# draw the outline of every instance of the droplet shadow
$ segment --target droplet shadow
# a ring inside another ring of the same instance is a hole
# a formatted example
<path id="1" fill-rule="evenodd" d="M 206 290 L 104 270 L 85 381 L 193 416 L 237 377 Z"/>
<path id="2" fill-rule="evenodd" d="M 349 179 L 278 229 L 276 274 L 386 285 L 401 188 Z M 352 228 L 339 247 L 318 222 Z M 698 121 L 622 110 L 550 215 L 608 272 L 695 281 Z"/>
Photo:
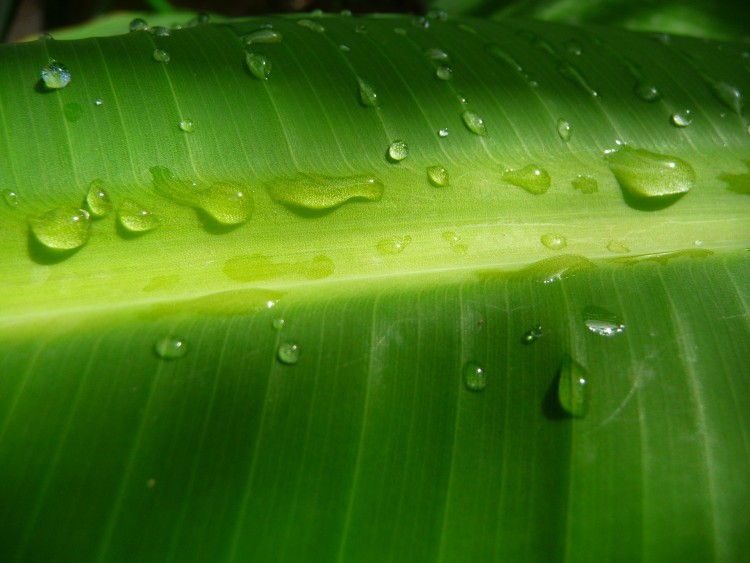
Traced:
<path id="1" fill-rule="evenodd" d="M 553 379 L 547 389 L 542 402 L 542 413 L 544 417 L 550 420 L 562 420 L 571 418 L 569 414 L 563 409 L 559 401 L 558 395 L 559 395 L 558 391 L 560 379 L 560 374 L 556 373 Z"/>
<path id="2" fill-rule="evenodd" d="M 84 245 L 73 249 L 65 250 L 61 250 L 53 249 L 45 245 L 37 239 L 30 227 L 28 230 L 27 245 L 28 253 L 31 260 L 40 265 L 53 265 L 65 261 L 80 250 Z"/>

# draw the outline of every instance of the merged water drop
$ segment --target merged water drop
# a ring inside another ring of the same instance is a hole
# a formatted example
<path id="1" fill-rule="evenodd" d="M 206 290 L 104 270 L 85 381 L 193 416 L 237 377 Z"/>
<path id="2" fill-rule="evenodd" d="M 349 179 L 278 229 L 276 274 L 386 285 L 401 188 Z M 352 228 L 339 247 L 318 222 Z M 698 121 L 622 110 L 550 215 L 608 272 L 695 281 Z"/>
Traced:
<path id="1" fill-rule="evenodd" d="M 172 360 L 181 358 L 185 356 L 187 352 L 187 344 L 185 340 L 181 338 L 173 336 L 166 336 L 156 341 L 154 345 L 154 351 L 158 357 L 167 360 Z"/>
<path id="2" fill-rule="evenodd" d="M 86 196 L 86 205 L 93 216 L 98 218 L 106 216 L 113 208 L 112 202 L 108 194 L 104 189 L 104 181 L 97 179 L 92 181 Z"/>
<path id="3" fill-rule="evenodd" d="M 378 178 L 370 176 L 354 176 L 334 177 L 315 174 L 304 174 L 291 179 L 280 179 L 267 185 L 269 195 L 275 201 L 291 207 L 312 210 L 321 210 L 334 208 L 351 200 L 379 201 L 382 197 L 384 189 L 383 181 Z"/>
<path id="4" fill-rule="evenodd" d="M 587 306 L 583 312 L 584 324 L 590 331 L 598 335 L 609 337 L 622 333 L 625 329 L 625 325 L 616 314 L 600 307 L 594 306 Z"/>
<path id="5" fill-rule="evenodd" d="M 569 415 L 575 417 L 581 417 L 585 415 L 589 405 L 589 394 L 588 383 L 589 375 L 586 369 L 582 365 L 566 354 L 563 358 L 559 374 L 558 387 L 558 398 L 561 408 Z"/>
<path id="6" fill-rule="evenodd" d="M 501 176 L 502 180 L 506 182 L 522 188 L 528 192 L 535 195 L 540 195 L 546 193 L 551 185 L 551 178 L 548 172 L 534 164 L 530 164 L 522 168 L 506 170 Z"/>
<path id="7" fill-rule="evenodd" d="M 85 210 L 67 206 L 51 210 L 39 216 L 30 219 L 29 224 L 35 238 L 46 247 L 53 250 L 71 250 L 81 247 L 88 241 L 90 234 L 90 214 Z"/>
<path id="8" fill-rule="evenodd" d="M 468 390 L 473 391 L 482 391 L 486 388 L 487 382 L 487 376 L 484 368 L 475 362 L 467 362 L 463 368 L 463 374 L 464 383 Z"/>
<path id="9" fill-rule="evenodd" d="M 245 58 L 247 67 L 255 78 L 261 80 L 267 80 L 270 74 L 272 66 L 270 60 L 265 56 L 261 54 L 248 52 Z"/>
<path id="10" fill-rule="evenodd" d="M 44 85 L 47 89 L 52 90 L 60 89 L 65 87 L 71 82 L 71 74 L 67 67 L 58 61 L 52 60 L 41 70 L 41 78 Z"/>
<path id="11" fill-rule="evenodd" d="M 408 145 L 405 141 L 401 140 L 396 140 L 389 146 L 387 151 L 388 157 L 391 161 L 395 162 L 399 162 L 403 160 L 408 157 L 409 153 L 409 149 Z"/>
<path id="12" fill-rule="evenodd" d="M 126 199 L 119 205 L 117 213 L 117 219 L 120 225 L 127 231 L 134 233 L 144 233 L 155 229 L 160 226 L 161 222 L 158 216 L 148 210 L 133 200 Z"/>
<path id="13" fill-rule="evenodd" d="M 444 187 L 449 185 L 449 175 L 447 171 L 443 166 L 439 165 L 435 165 L 427 168 L 426 170 L 428 178 L 431 184 L 437 187 Z"/>

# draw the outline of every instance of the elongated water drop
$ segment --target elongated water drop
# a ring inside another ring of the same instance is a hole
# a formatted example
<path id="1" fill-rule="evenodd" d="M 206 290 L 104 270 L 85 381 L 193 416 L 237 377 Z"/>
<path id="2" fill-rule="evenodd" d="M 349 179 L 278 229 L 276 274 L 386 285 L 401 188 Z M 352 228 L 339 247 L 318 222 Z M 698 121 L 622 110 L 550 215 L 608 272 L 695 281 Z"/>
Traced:
<path id="1" fill-rule="evenodd" d="M 568 63 L 563 63 L 558 68 L 558 72 L 564 77 L 592 97 L 599 97 L 599 93 L 589 84 L 581 72 L 574 66 Z"/>
<path id="2" fill-rule="evenodd" d="M 551 178 L 548 172 L 534 164 L 530 164 L 522 168 L 506 170 L 501 176 L 502 180 L 506 182 L 522 188 L 528 192 L 535 195 L 540 195 L 546 193 L 551 185 Z"/>
<path id="3" fill-rule="evenodd" d="M 29 219 L 31 229 L 36 239 L 45 246 L 54 250 L 71 250 L 81 247 L 88 241 L 90 233 L 90 216 L 87 211 L 73 207 L 61 207 L 49 211 L 39 216 Z"/>
<path id="4" fill-rule="evenodd" d="M 585 175 L 578 175 L 571 183 L 574 189 L 578 190 L 585 194 L 590 194 L 598 192 L 598 184 L 595 178 L 591 176 Z"/>
<path id="5" fill-rule="evenodd" d="M 589 399 L 588 381 L 589 377 L 587 370 L 582 365 L 566 354 L 563 358 L 559 374 L 558 387 L 558 398 L 561 408 L 569 415 L 575 417 L 583 417 L 588 409 Z"/>
<path id="6" fill-rule="evenodd" d="M 313 210 L 331 209 L 352 200 L 378 201 L 382 198 L 384 187 L 382 180 L 371 176 L 355 176 L 335 177 L 312 174 L 304 174 L 292 179 L 283 178 L 269 183 L 267 187 L 270 197 L 275 201 L 294 208 Z"/>
<path id="7" fill-rule="evenodd" d="M 567 245 L 567 240 L 565 236 L 558 234 L 544 234 L 541 238 L 542 244 L 546 247 L 553 250 L 559 250 L 565 248 Z"/>
<path id="8" fill-rule="evenodd" d="M 450 62 L 450 58 L 447 52 L 440 48 L 432 47 L 425 49 L 424 54 L 428 59 L 436 62 L 448 64 Z"/>
<path id="9" fill-rule="evenodd" d="M 260 80 L 267 80 L 270 74 L 272 66 L 270 60 L 265 56 L 261 54 L 247 52 L 245 58 L 247 66 L 253 76 Z"/>
<path id="10" fill-rule="evenodd" d="M 441 80 L 445 80 L 446 81 L 452 79 L 453 75 L 453 71 L 451 67 L 447 65 L 440 65 L 436 70 L 436 77 Z"/>
<path id="11" fill-rule="evenodd" d="M 179 126 L 179 127 L 182 131 L 190 133 L 194 131 L 194 124 L 192 120 L 187 119 L 180 121 Z"/>
<path id="12" fill-rule="evenodd" d="M 19 202 L 17 193 L 13 190 L 7 189 L 2 192 L 3 199 L 6 205 L 12 208 L 17 207 Z"/>
<path id="13" fill-rule="evenodd" d="M 297 21 L 298 25 L 305 28 L 317 33 L 325 33 L 325 27 L 321 24 L 312 20 L 308 19 L 301 19 Z"/>
<path id="14" fill-rule="evenodd" d="M 154 351 L 158 357 L 167 360 L 172 360 L 181 358 L 185 356 L 187 352 L 187 344 L 185 340 L 181 338 L 173 336 L 167 336 L 157 340 L 154 346 Z"/>
<path id="15" fill-rule="evenodd" d="M 380 105 L 380 102 L 376 91 L 370 83 L 359 77 L 357 77 L 360 97 L 360 102 L 367 107 L 376 107 Z"/>
<path id="16" fill-rule="evenodd" d="M 447 170 L 443 166 L 439 165 L 435 165 L 427 168 L 427 175 L 429 180 L 431 184 L 437 187 L 444 187 L 449 185 L 449 176 Z"/>
<path id="17" fill-rule="evenodd" d="M 487 129 L 483 118 L 478 113 L 467 110 L 460 114 L 467 128 L 473 133 L 480 136 L 484 136 L 487 135 Z"/>
<path id="18" fill-rule="evenodd" d="M 557 130 L 560 137 L 564 142 L 568 142 L 572 136 L 572 129 L 570 124 L 566 119 L 560 118 L 557 123 Z"/>
<path id="19" fill-rule="evenodd" d="M 259 44 L 265 44 L 280 43 L 283 39 L 282 35 L 279 31 L 272 29 L 262 28 L 251 32 L 244 36 L 244 41 L 246 45 Z"/>
<path id="20" fill-rule="evenodd" d="M 741 116 L 742 114 L 744 103 L 743 97 L 741 91 L 735 86 L 728 83 L 707 78 L 711 91 L 717 99 L 736 114 Z"/>
<path id="21" fill-rule="evenodd" d="M 133 200 L 125 199 L 118 208 L 117 217 L 118 221 L 123 228 L 132 233 L 144 233 L 155 229 L 160 226 L 161 222 L 158 216 L 149 211 Z"/>
<path id="22" fill-rule="evenodd" d="M 610 337 L 622 333 L 625 329 L 625 325 L 616 314 L 597 306 L 588 306 L 583 310 L 584 324 L 589 330 L 597 335 Z"/>
<path id="23" fill-rule="evenodd" d="M 442 138 L 444 138 L 448 136 L 449 135 L 449 131 L 447 128 L 443 128 L 439 130 L 438 131 L 438 136 Z"/>
<path id="24" fill-rule="evenodd" d="M 407 246 L 411 243 L 412 237 L 408 235 L 401 237 L 396 236 L 381 240 L 377 243 L 376 248 L 379 254 L 384 255 L 392 255 L 399 254 L 405 250 Z"/>
<path id="25" fill-rule="evenodd" d="M 607 250 L 613 253 L 620 254 L 626 254 L 630 252 L 630 248 L 627 247 L 624 243 L 616 241 L 610 241 L 607 246 Z"/>
<path id="26" fill-rule="evenodd" d="M 399 162 L 403 160 L 408 157 L 409 153 L 409 149 L 408 145 L 405 141 L 401 140 L 396 140 L 389 146 L 387 151 L 388 157 L 391 161 L 395 162 Z"/>
<path id="27" fill-rule="evenodd" d="M 97 179 L 92 181 L 86 196 L 86 204 L 89 210 L 94 217 L 103 217 L 109 213 L 112 210 L 113 206 L 112 202 L 108 194 L 104 189 L 104 181 Z"/>
<path id="28" fill-rule="evenodd" d="M 651 103 L 659 100 L 662 96 L 656 86 L 649 82 L 644 80 L 638 80 L 633 87 L 633 91 L 638 98 L 646 102 Z"/>
<path id="29" fill-rule="evenodd" d="M 464 383 L 468 390 L 473 391 L 481 391 L 485 389 L 487 384 L 487 377 L 484 368 L 475 362 L 467 362 L 464 366 L 462 376 L 463 374 Z"/>
<path id="30" fill-rule="evenodd" d="M 559 256 L 543 259 L 521 269 L 514 277 L 520 280 L 529 280 L 542 283 L 546 285 L 560 282 L 597 267 L 593 262 L 581 256 L 565 254 Z"/>
<path id="31" fill-rule="evenodd" d="M 407 35 L 407 30 L 403 28 L 399 27 L 396 27 L 392 30 L 398 35 L 404 36 Z"/>
<path id="32" fill-rule="evenodd" d="M 136 18 L 131 20 L 129 24 L 129 32 L 148 31 L 149 29 L 149 25 L 144 19 L 140 18 Z"/>
<path id="33" fill-rule="evenodd" d="M 50 60 L 47 66 L 43 67 L 41 71 L 41 78 L 46 88 L 50 90 L 60 89 L 66 87 L 71 82 L 71 74 L 67 67 L 58 61 Z"/>
<path id="34" fill-rule="evenodd" d="M 671 123 L 677 127 L 688 127 L 692 122 L 691 110 L 687 109 L 675 113 L 671 115 L 670 119 Z"/>
<path id="35" fill-rule="evenodd" d="M 526 332 L 521 339 L 522 343 L 527 344 L 531 344 L 535 342 L 542 337 L 543 333 L 543 327 L 540 325 L 536 325 L 531 329 Z"/>
<path id="36" fill-rule="evenodd" d="M 171 58 L 168 52 L 163 49 L 156 48 L 153 52 L 153 59 L 158 62 L 164 63 L 168 63 Z"/>
<path id="37" fill-rule="evenodd" d="M 285 364 L 290 365 L 296 364 L 299 360 L 300 354 L 300 348 L 298 344 L 294 342 L 285 342 L 279 345 L 277 352 L 277 357 L 279 361 Z"/>

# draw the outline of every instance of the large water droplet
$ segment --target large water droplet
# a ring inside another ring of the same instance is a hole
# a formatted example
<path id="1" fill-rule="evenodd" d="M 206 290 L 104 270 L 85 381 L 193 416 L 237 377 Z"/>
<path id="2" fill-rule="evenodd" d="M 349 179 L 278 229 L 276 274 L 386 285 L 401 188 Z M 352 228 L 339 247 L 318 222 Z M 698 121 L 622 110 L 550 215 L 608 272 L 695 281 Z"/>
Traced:
<path id="1" fill-rule="evenodd" d="M 686 127 L 692 124 L 692 118 L 690 109 L 686 109 L 675 113 L 671 115 L 670 120 L 672 124 L 678 127 Z"/>
<path id="2" fill-rule="evenodd" d="M 589 399 L 588 380 L 589 376 L 586 369 L 583 366 L 566 354 L 563 358 L 559 374 L 558 387 L 558 398 L 561 408 L 569 415 L 575 417 L 580 417 L 584 416 L 588 408 Z"/>
<path id="3" fill-rule="evenodd" d="M 308 19 L 301 19 L 297 21 L 298 25 L 305 28 L 317 33 L 325 33 L 325 27 L 321 24 L 312 20 Z"/>
<path id="4" fill-rule="evenodd" d="M 153 59 L 158 62 L 164 63 L 168 63 L 171 58 L 168 52 L 163 49 L 156 48 L 153 52 Z"/>
<path id="5" fill-rule="evenodd" d="M 438 165 L 434 165 L 429 167 L 426 169 L 428 178 L 431 184 L 437 187 L 444 187 L 449 185 L 449 176 L 447 170 L 442 166 Z"/>
<path id="6" fill-rule="evenodd" d="M 396 236 L 381 240 L 377 243 L 376 248 L 379 254 L 384 255 L 392 255 L 399 254 L 405 250 L 407 246 L 411 243 L 412 237 L 408 235 L 401 237 Z"/>
<path id="7" fill-rule="evenodd" d="M 131 20 L 129 24 L 129 32 L 145 31 L 149 31 L 149 25 L 144 19 L 140 18 L 136 18 Z"/>
<path id="8" fill-rule="evenodd" d="M 546 193 L 551 185 L 551 178 L 548 172 L 534 164 L 530 164 L 520 169 L 513 169 L 507 170 L 501 175 L 502 180 L 506 182 L 522 188 L 528 192 L 535 195 L 540 195 Z"/>
<path id="9" fill-rule="evenodd" d="M 54 250 L 71 250 L 81 247 L 88 241 L 90 232 L 90 216 L 87 211 L 73 207 L 61 207 L 47 212 L 40 216 L 29 219 L 31 229 L 36 239 L 45 246 Z"/>
<path id="10" fill-rule="evenodd" d="M 267 80 L 270 74 L 272 66 L 270 60 L 265 56 L 261 54 L 247 52 L 245 58 L 247 66 L 253 76 L 260 80 Z"/>
<path id="11" fill-rule="evenodd" d="M 107 193 L 104 189 L 104 181 L 97 179 L 92 181 L 86 196 L 86 204 L 91 213 L 95 217 L 103 217 L 109 213 L 113 207 L 112 201 Z"/>
<path id="12" fill-rule="evenodd" d="M 67 67 L 61 63 L 54 60 L 50 60 L 49 64 L 41 69 L 41 78 L 46 88 L 51 90 L 64 88 L 71 82 L 71 74 Z"/>
<path id="13" fill-rule="evenodd" d="M 350 200 L 356 200 L 379 201 L 383 195 L 384 187 L 383 182 L 378 178 L 367 176 L 332 177 L 314 174 L 305 174 L 292 179 L 280 179 L 268 184 L 268 191 L 271 198 L 277 202 L 292 207 L 313 210 L 320 210 L 334 208 Z"/>
<path id="14" fill-rule="evenodd" d="M 536 325 L 531 329 L 526 332 L 521 339 L 522 343 L 527 344 L 531 344 L 535 342 L 543 336 L 543 327 L 540 325 Z"/>
<path id="15" fill-rule="evenodd" d="M 187 342 L 181 338 L 172 336 L 166 336 L 156 341 L 154 345 L 154 352 L 161 358 L 167 360 L 172 360 L 181 358 L 185 356 L 187 352 Z"/>
<path id="16" fill-rule="evenodd" d="M 244 41 L 246 45 L 279 43 L 284 39 L 280 32 L 273 29 L 262 28 L 251 32 L 244 36 Z"/>
<path id="17" fill-rule="evenodd" d="M 452 79 L 453 75 L 453 71 L 451 67 L 447 65 L 440 65 L 436 70 L 436 77 L 441 80 L 445 80 L 446 81 Z"/>
<path id="18" fill-rule="evenodd" d="M 155 229 L 160 226 L 161 222 L 158 216 L 149 211 L 135 201 L 126 199 L 122 202 L 118 208 L 117 217 L 118 221 L 123 228 L 132 233 L 144 233 Z"/>
<path id="19" fill-rule="evenodd" d="M 584 324 L 589 330 L 597 335 L 610 337 L 622 333 L 625 329 L 625 324 L 621 321 L 617 315 L 603 308 L 594 306 L 588 306 L 583 310 Z"/>
<path id="20" fill-rule="evenodd" d="M 633 87 L 633 91 L 637 97 L 643 101 L 651 103 L 657 101 L 662 97 L 660 92 L 655 85 L 644 80 L 638 80 Z"/>
<path id="21" fill-rule="evenodd" d="M 591 176 L 585 175 L 579 175 L 571 181 L 573 188 L 578 190 L 585 194 L 590 194 L 598 192 L 598 184 L 595 178 Z"/>
<path id="22" fill-rule="evenodd" d="M 565 236 L 558 234 L 544 234 L 541 238 L 542 244 L 546 247 L 553 250 L 559 250 L 565 248 L 567 245 L 567 240 Z"/>
<path id="23" fill-rule="evenodd" d="M 294 342 L 283 342 L 279 347 L 277 351 L 277 357 L 279 361 L 285 364 L 290 365 L 296 364 L 299 360 L 300 354 L 300 348 L 298 344 Z"/>
<path id="24" fill-rule="evenodd" d="M 377 93 L 370 83 L 359 77 L 357 77 L 361 104 L 368 107 L 376 107 L 380 105 L 380 102 Z"/>
<path id="25" fill-rule="evenodd" d="M 182 131 L 190 133 L 194 131 L 194 124 L 192 120 L 186 119 L 179 122 L 179 127 Z"/>
<path id="26" fill-rule="evenodd" d="M 483 367 L 474 362 L 467 362 L 463 368 L 463 377 L 465 386 L 471 391 L 481 391 L 485 389 L 487 384 L 487 376 Z"/>
<path id="27" fill-rule="evenodd" d="M 2 194 L 4 202 L 10 207 L 13 208 L 17 207 L 19 202 L 17 193 L 13 190 L 7 189 L 3 190 Z"/>
<path id="28" fill-rule="evenodd" d="M 399 162 L 403 160 L 408 157 L 409 153 L 409 149 L 408 145 L 405 141 L 401 140 L 396 140 L 389 146 L 387 151 L 388 157 L 391 161 L 395 162 Z"/>
<path id="29" fill-rule="evenodd" d="M 566 119 L 560 118 L 557 123 L 557 130 L 560 137 L 564 142 L 568 142 L 572 136 L 572 129 L 570 124 Z"/>
<path id="30" fill-rule="evenodd" d="M 672 204 L 680 197 L 689 191 L 695 179 L 695 172 L 688 163 L 676 157 L 655 153 L 642 149 L 633 149 L 626 145 L 616 151 L 607 154 L 606 159 L 622 190 L 627 202 L 634 207 L 665 207 Z"/>
<path id="31" fill-rule="evenodd" d="M 462 113 L 461 116 L 467 128 L 473 133 L 480 136 L 485 136 L 487 133 L 486 125 L 483 118 L 477 113 L 467 110 Z"/>

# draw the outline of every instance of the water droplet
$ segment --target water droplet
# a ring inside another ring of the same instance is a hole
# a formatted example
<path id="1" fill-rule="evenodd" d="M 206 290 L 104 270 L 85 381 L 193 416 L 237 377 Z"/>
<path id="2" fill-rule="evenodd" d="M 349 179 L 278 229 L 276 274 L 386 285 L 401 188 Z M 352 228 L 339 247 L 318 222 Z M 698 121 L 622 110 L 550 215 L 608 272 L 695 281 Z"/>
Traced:
<path id="1" fill-rule="evenodd" d="M 269 183 L 267 187 L 270 197 L 275 201 L 291 207 L 313 210 L 320 210 L 333 208 L 343 204 L 350 200 L 379 201 L 382 197 L 384 189 L 383 181 L 375 177 L 366 176 L 331 177 L 313 174 L 305 174 L 292 179 L 282 178 L 276 181 Z"/>
<path id="2" fill-rule="evenodd" d="M 600 93 L 590 86 L 586 79 L 578 69 L 569 63 L 563 63 L 558 68 L 558 72 L 565 78 L 593 97 L 598 97 Z"/>
<path id="3" fill-rule="evenodd" d="M 395 162 L 399 162 L 403 160 L 408 157 L 409 153 L 409 149 L 408 145 L 405 141 L 401 140 L 396 140 L 389 146 L 388 151 L 388 157 L 391 161 Z"/>
<path id="4" fill-rule="evenodd" d="M 570 123 L 566 120 L 562 118 L 559 118 L 557 124 L 557 130 L 560 137 L 564 142 L 568 142 L 572 136 L 572 129 Z"/>
<path id="5" fill-rule="evenodd" d="M 443 9 L 431 9 L 427 14 L 428 19 L 434 19 L 440 21 L 446 21 L 448 18 L 448 12 Z"/>
<path id="6" fill-rule="evenodd" d="M 188 27 L 193 27 L 210 23 L 210 15 L 205 12 L 199 12 L 197 16 L 188 22 Z"/>
<path id="7" fill-rule="evenodd" d="M 585 175 L 579 175 L 571 182 L 573 187 L 573 188 L 578 190 L 585 194 L 590 194 L 598 192 L 598 184 L 595 178 Z"/>
<path id="8" fill-rule="evenodd" d="M 73 207 L 61 207 L 47 212 L 40 216 L 29 219 L 31 229 L 36 239 L 46 247 L 56 250 L 71 250 L 81 247 L 88 241 L 90 233 L 90 216 L 87 211 Z"/>
<path id="9" fill-rule="evenodd" d="M 380 102 L 377 93 L 370 83 L 359 77 L 357 78 L 359 87 L 360 101 L 365 107 L 376 107 L 380 105 Z"/>
<path id="10" fill-rule="evenodd" d="M 7 189 L 2 192 L 3 199 L 8 206 L 12 208 L 17 207 L 19 202 L 17 193 L 14 190 Z"/>
<path id="11" fill-rule="evenodd" d="M 566 354 L 563 358 L 559 374 L 558 389 L 558 398 L 561 408 L 569 415 L 575 417 L 580 417 L 584 416 L 588 408 L 589 399 L 588 380 L 589 375 L 586 369 L 580 364 Z"/>
<path id="12" fill-rule="evenodd" d="M 686 127 L 692 124 L 692 120 L 691 111 L 688 109 L 672 114 L 670 119 L 672 124 L 678 127 Z"/>
<path id="13" fill-rule="evenodd" d="M 689 191 L 695 179 L 695 173 L 692 167 L 686 162 L 676 157 L 655 153 L 642 149 L 633 149 L 626 145 L 619 149 L 606 155 L 606 159 L 622 190 L 628 204 L 638 207 L 639 203 L 645 202 L 657 204 L 663 207 L 672 204 L 680 197 Z"/>
<path id="14" fill-rule="evenodd" d="M 530 280 L 542 283 L 546 285 L 559 282 L 573 277 L 583 272 L 593 269 L 597 267 L 593 262 L 581 256 L 565 254 L 559 256 L 555 256 L 538 261 L 523 268 L 517 274 L 516 279 L 524 281 Z"/>
<path id="15" fill-rule="evenodd" d="M 259 44 L 269 44 L 282 42 L 283 38 L 281 33 L 273 29 L 263 28 L 253 31 L 244 36 L 244 41 L 246 45 Z"/>
<path id="16" fill-rule="evenodd" d="M 607 250 L 613 253 L 620 254 L 626 254 L 630 252 L 630 248 L 625 245 L 624 243 L 615 241 L 610 241 L 607 246 Z"/>
<path id="17" fill-rule="evenodd" d="M 453 71 L 451 67 L 446 65 L 440 65 L 436 70 L 436 77 L 441 80 L 448 80 L 452 79 Z"/>
<path id="18" fill-rule="evenodd" d="M 394 255 L 403 252 L 412 241 L 412 237 L 408 235 L 401 237 L 396 236 L 381 240 L 377 243 L 376 248 L 379 254 L 384 255 Z"/>
<path id="19" fill-rule="evenodd" d="M 192 120 L 186 120 L 188 119 L 180 121 L 179 126 L 179 127 L 182 131 L 190 133 L 194 131 L 194 124 Z"/>
<path id="20" fill-rule="evenodd" d="M 280 330 L 284 328 L 286 322 L 284 318 L 281 317 L 273 318 L 272 325 L 275 330 Z"/>
<path id="21" fill-rule="evenodd" d="M 181 338 L 170 336 L 166 336 L 156 341 L 154 348 L 156 355 L 165 360 L 172 360 L 181 358 L 185 356 L 187 352 L 187 342 Z"/>
<path id="22" fill-rule="evenodd" d="M 449 131 L 447 128 L 443 128 L 438 131 L 438 136 L 442 138 L 444 138 L 448 136 L 449 135 Z"/>
<path id="23" fill-rule="evenodd" d="M 325 33 L 325 27 L 318 22 L 313 21 L 309 19 L 301 19 L 297 21 L 298 25 L 305 28 L 317 33 Z"/>
<path id="24" fill-rule="evenodd" d="M 567 245 L 567 240 L 565 236 L 558 234 L 544 234 L 540 239 L 543 245 L 548 248 L 554 250 L 559 250 L 565 248 Z"/>
<path id="25" fill-rule="evenodd" d="M 41 41 L 49 41 L 54 40 L 53 36 L 49 33 L 45 32 L 39 35 L 38 40 Z"/>
<path id="26" fill-rule="evenodd" d="M 470 391 L 481 391 L 485 389 L 487 384 L 487 377 L 484 369 L 478 364 L 474 362 L 467 362 L 463 368 L 463 377 L 465 385 Z"/>
<path id="27" fill-rule="evenodd" d="M 121 226 L 128 231 L 132 233 L 144 233 L 155 229 L 160 226 L 161 222 L 158 216 L 147 210 L 134 201 L 127 199 L 120 204 L 117 214 L 117 218 Z"/>
<path id="28" fill-rule="evenodd" d="M 152 34 L 156 36 L 162 37 L 166 37 L 170 36 L 170 32 L 169 29 L 163 26 L 157 26 L 150 28 L 148 31 Z"/>
<path id="29" fill-rule="evenodd" d="M 339 12 L 341 16 L 349 17 L 352 16 L 352 11 L 348 9 L 343 9 Z"/>
<path id="30" fill-rule="evenodd" d="M 313 9 L 310 14 L 312 18 L 313 17 L 318 18 L 324 15 L 324 11 L 322 9 L 316 8 L 318 9 Z"/>
<path id="31" fill-rule="evenodd" d="M 655 85 L 644 80 L 638 80 L 633 87 L 633 91 L 637 97 L 643 101 L 651 103 L 659 100 L 662 96 L 660 92 Z"/>
<path id="32" fill-rule="evenodd" d="M 285 364 L 290 365 L 296 364 L 299 361 L 300 351 L 298 344 L 291 342 L 285 342 L 279 345 L 277 352 L 277 357 L 279 361 Z"/>
<path id="33" fill-rule="evenodd" d="M 426 57 L 430 60 L 441 63 L 446 63 L 446 64 L 450 62 L 450 58 L 447 52 L 442 49 L 436 47 L 433 47 L 425 49 L 424 53 Z"/>
<path id="34" fill-rule="evenodd" d="M 97 107 L 101 107 L 104 103 L 103 100 L 99 99 L 96 99 L 94 102 L 94 103 Z"/>
<path id="35" fill-rule="evenodd" d="M 535 342 L 542 337 L 543 333 L 543 328 L 541 325 L 537 325 L 531 329 L 524 334 L 521 340 L 525 344 L 531 344 Z"/>
<path id="36" fill-rule="evenodd" d="M 540 195 L 546 193 L 551 185 L 551 178 L 548 172 L 534 164 L 530 164 L 520 169 L 510 169 L 505 171 L 501 177 L 503 181 L 522 188 L 528 192 L 535 195 Z"/>
<path id="37" fill-rule="evenodd" d="M 694 245 L 698 247 L 703 245 L 703 241 L 701 239 L 697 239 L 694 241 Z"/>
<path id="38" fill-rule="evenodd" d="M 455 253 L 460 254 L 465 254 L 468 250 L 468 246 L 461 243 L 461 237 L 454 232 L 450 231 L 442 232 L 442 238 L 450 244 L 451 248 Z"/>
<path id="39" fill-rule="evenodd" d="M 462 113 L 461 116 L 467 128 L 473 133 L 480 136 L 485 136 L 487 133 L 486 125 L 482 117 L 477 113 L 467 110 Z"/>
<path id="40" fill-rule="evenodd" d="M 592 332 L 598 335 L 610 337 L 622 333 L 625 329 L 625 324 L 621 321 L 617 315 L 605 309 L 594 306 L 589 306 L 584 309 L 583 313 L 585 326 Z"/>
<path id="41" fill-rule="evenodd" d="M 149 26 L 147 22 L 143 19 L 139 18 L 134 18 L 136 19 L 131 20 L 129 24 L 129 32 L 145 31 L 149 31 Z"/>
<path id="42" fill-rule="evenodd" d="M 157 48 L 153 52 L 153 59 L 158 62 L 167 63 L 169 62 L 171 57 L 168 52 L 162 49 Z"/>
<path id="43" fill-rule="evenodd" d="M 717 99 L 736 114 L 741 116 L 743 109 L 744 101 L 741 92 L 737 87 L 725 82 L 707 79 L 712 92 Z"/>
<path id="44" fill-rule="evenodd" d="M 566 51 L 570 54 L 576 56 L 580 56 L 583 51 L 582 45 L 578 41 L 574 39 L 570 39 L 570 40 L 566 42 L 565 47 Z"/>
<path id="45" fill-rule="evenodd" d="M 523 68 L 513 56 L 506 50 L 495 44 L 487 44 L 485 47 L 485 51 L 492 57 L 505 63 L 518 72 L 523 72 Z"/>
<path id="46" fill-rule="evenodd" d="M 430 26 L 430 21 L 426 17 L 422 16 L 414 17 L 411 22 L 414 27 L 421 29 L 428 29 Z"/>
<path id="47" fill-rule="evenodd" d="M 339 49 L 344 52 L 349 52 L 350 50 L 349 46 L 345 45 L 346 44 L 341 44 L 340 46 L 339 44 Z"/>
<path id="48" fill-rule="evenodd" d="M 395 27 L 393 31 L 397 34 L 403 36 L 405 36 L 407 33 L 406 29 L 399 27 Z"/>
<path id="49" fill-rule="evenodd" d="M 104 182 L 99 179 L 91 181 L 86 197 L 86 204 L 91 213 L 95 217 L 103 217 L 109 213 L 113 207 L 112 201 L 107 193 L 103 188 Z"/>
<path id="50" fill-rule="evenodd" d="M 51 90 L 64 88 L 71 82 L 71 74 L 65 65 L 54 60 L 50 60 L 49 64 L 41 70 L 41 78 L 46 88 Z"/>
<path id="51" fill-rule="evenodd" d="M 362 34 L 366 34 L 368 31 L 366 25 L 362 24 L 357 24 L 355 28 L 355 33 Z"/>
<path id="52" fill-rule="evenodd" d="M 266 56 L 256 53 L 247 52 L 245 58 L 247 66 L 254 77 L 260 80 L 267 80 L 270 74 L 272 66 L 270 61 Z"/>
<path id="53" fill-rule="evenodd" d="M 431 184 L 437 187 L 444 187 L 449 185 L 449 176 L 447 170 L 443 167 L 439 165 L 435 165 L 427 168 L 426 170 L 428 178 Z"/>

